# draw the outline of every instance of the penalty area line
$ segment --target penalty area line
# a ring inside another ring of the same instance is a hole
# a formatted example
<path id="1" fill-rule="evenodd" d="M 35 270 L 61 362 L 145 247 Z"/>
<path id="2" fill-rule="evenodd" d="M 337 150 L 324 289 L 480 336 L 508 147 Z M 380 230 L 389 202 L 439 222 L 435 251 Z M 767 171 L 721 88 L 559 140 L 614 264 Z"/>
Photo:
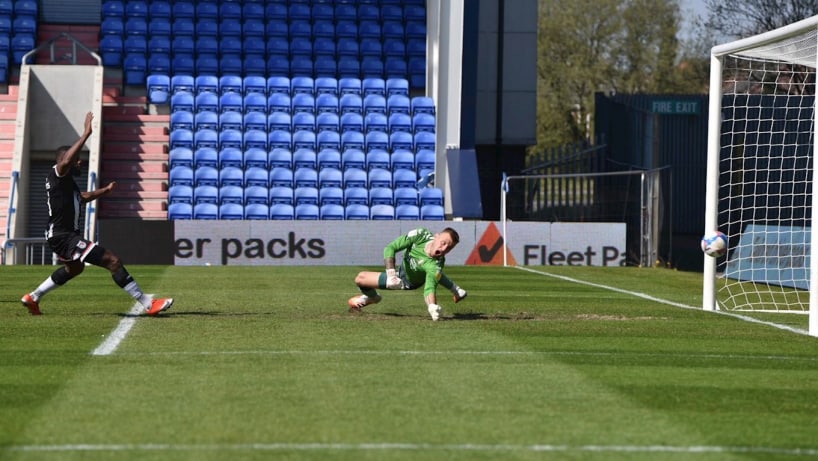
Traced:
<path id="1" fill-rule="evenodd" d="M 139 315 L 144 311 L 144 307 L 139 302 L 135 302 L 129 312 L 122 318 L 117 326 L 106 338 L 100 345 L 91 352 L 91 355 L 98 356 L 105 356 L 113 354 L 133 327 Z"/>
<path id="2" fill-rule="evenodd" d="M 672 306 L 686 309 L 697 310 L 702 310 L 701 307 L 692 306 L 656 297 L 642 293 L 601 284 L 582 280 L 560 275 L 543 272 L 520 266 L 511 266 L 517 269 L 562 280 L 570 282 L 594 287 L 629 295 Z M 736 318 L 743 321 L 769 326 L 797 334 L 808 335 L 808 331 L 801 329 L 789 326 L 761 320 L 751 317 L 734 313 L 717 310 L 718 311 L 709 311 L 720 315 L 724 315 Z"/>

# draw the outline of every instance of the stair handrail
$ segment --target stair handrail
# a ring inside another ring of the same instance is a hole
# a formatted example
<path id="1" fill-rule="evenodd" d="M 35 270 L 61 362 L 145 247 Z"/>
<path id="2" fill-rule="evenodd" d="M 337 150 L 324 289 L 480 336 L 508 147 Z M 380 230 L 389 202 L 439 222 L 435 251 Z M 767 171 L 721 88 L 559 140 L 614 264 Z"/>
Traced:
<path id="1" fill-rule="evenodd" d="M 16 207 L 14 206 L 16 191 L 18 186 L 19 176 L 19 171 L 14 170 L 11 174 L 11 184 L 7 217 L 5 238 L 2 247 L 2 259 L 1 264 L 5 264 L 6 254 L 6 248 L 8 241 L 10 238 L 11 224 L 13 216 L 16 212 Z"/>
<path id="2" fill-rule="evenodd" d="M 50 48 L 51 62 L 52 64 L 56 62 L 54 56 L 54 43 L 61 38 L 66 38 L 72 41 L 73 52 L 72 53 L 72 64 L 76 64 L 77 62 L 76 50 L 78 46 L 83 50 L 89 53 L 97 62 L 97 66 L 102 66 L 102 59 L 98 54 L 83 44 L 76 38 L 68 32 L 62 32 L 39 45 L 22 56 L 21 65 L 28 65 L 27 60 L 29 56 L 48 46 Z"/>

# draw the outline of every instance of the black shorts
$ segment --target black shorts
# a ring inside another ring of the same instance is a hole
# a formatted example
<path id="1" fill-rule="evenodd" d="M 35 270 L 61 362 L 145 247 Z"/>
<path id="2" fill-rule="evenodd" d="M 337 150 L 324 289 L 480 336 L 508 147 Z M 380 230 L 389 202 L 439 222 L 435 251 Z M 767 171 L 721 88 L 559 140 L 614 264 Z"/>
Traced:
<path id="1" fill-rule="evenodd" d="M 48 239 L 48 243 L 52 251 L 57 255 L 58 259 L 62 262 L 80 261 L 84 263 L 86 259 L 92 252 L 96 253 L 95 248 L 99 248 L 95 243 L 85 239 L 78 233 L 74 232 L 55 235 Z"/>

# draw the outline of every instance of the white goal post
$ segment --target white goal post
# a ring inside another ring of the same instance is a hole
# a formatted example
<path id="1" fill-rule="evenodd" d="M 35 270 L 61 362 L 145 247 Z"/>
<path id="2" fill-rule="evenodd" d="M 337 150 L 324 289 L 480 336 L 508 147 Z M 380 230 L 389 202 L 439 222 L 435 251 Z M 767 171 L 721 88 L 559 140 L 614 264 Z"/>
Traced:
<path id="1" fill-rule="evenodd" d="M 711 61 L 705 219 L 703 234 L 716 229 L 724 232 L 730 238 L 727 256 L 717 259 L 704 255 L 703 306 L 704 310 L 728 310 L 774 312 L 793 312 L 809 314 L 809 335 L 818 336 L 818 296 L 813 296 L 818 286 L 818 244 L 818 226 L 812 226 L 811 218 L 816 202 L 818 178 L 815 167 L 816 143 L 815 134 L 816 114 L 815 110 L 818 24 L 818 15 L 766 33 L 714 47 L 711 51 Z"/>

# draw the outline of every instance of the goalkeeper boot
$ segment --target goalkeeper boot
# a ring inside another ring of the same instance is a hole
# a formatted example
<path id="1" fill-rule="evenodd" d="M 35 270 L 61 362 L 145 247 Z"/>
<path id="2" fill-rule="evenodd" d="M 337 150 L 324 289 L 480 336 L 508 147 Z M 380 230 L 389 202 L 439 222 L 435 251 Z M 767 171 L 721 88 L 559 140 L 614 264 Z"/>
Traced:
<path id="1" fill-rule="evenodd" d="M 463 289 L 458 287 L 456 291 L 453 296 L 454 303 L 457 303 L 466 298 L 468 295 L 467 291 Z"/>
<path id="2" fill-rule="evenodd" d="M 366 306 L 371 304 L 375 304 L 381 301 L 382 297 L 380 295 L 368 296 L 362 293 L 361 295 L 350 298 L 348 302 L 350 312 L 360 312 L 362 308 Z"/>
<path id="3" fill-rule="evenodd" d="M 146 310 L 146 314 L 150 316 L 155 316 L 171 307 L 174 301 L 173 298 L 160 298 L 152 300 L 150 308 Z"/>
<path id="4" fill-rule="evenodd" d="M 21 299 L 21 303 L 28 309 L 31 315 L 42 315 L 40 310 L 38 301 L 33 298 L 30 294 L 25 294 Z"/>

